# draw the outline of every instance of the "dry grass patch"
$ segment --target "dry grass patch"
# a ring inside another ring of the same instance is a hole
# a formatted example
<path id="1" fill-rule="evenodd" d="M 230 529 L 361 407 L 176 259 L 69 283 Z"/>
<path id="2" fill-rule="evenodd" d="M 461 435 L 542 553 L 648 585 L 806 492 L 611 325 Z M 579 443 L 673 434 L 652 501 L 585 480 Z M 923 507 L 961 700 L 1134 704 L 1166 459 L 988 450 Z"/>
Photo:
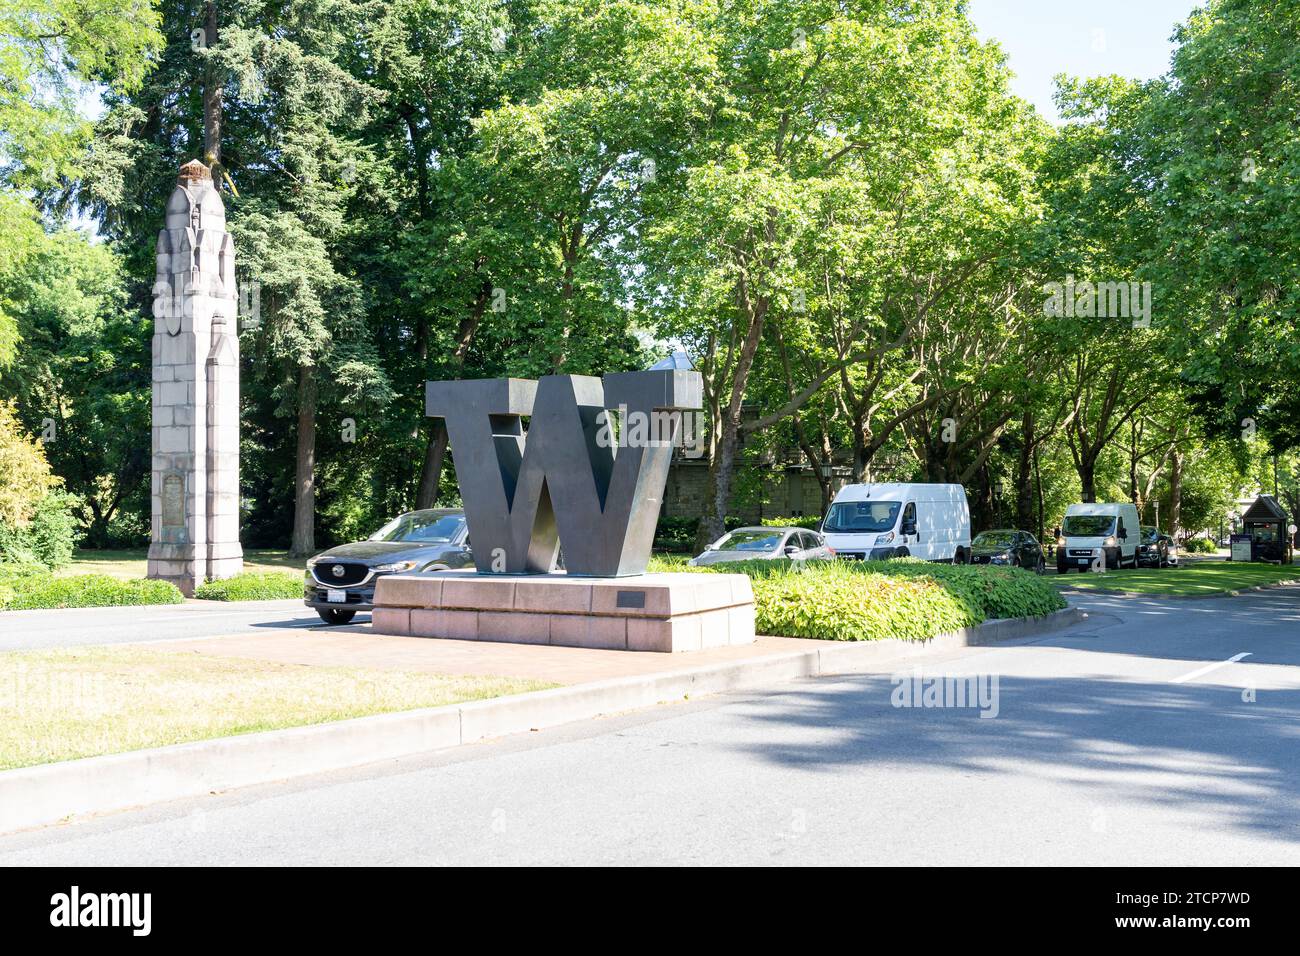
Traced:
<path id="1" fill-rule="evenodd" d="M 375 714 L 446 705 L 547 688 L 555 685 L 523 679 L 289 664 L 134 647 L 86 647 L 0 654 L 0 770 L 234 735 L 328 722 Z"/>

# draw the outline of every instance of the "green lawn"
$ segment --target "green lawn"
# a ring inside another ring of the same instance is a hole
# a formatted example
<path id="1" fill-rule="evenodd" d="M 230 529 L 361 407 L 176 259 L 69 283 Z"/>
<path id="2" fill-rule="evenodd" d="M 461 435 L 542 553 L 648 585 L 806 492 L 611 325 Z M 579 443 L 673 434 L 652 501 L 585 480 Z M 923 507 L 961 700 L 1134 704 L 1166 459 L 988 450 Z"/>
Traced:
<path id="1" fill-rule="evenodd" d="M 1281 567 L 1273 565 L 1208 560 L 1190 563 L 1178 568 L 1155 569 L 1151 568 L 1114 570 L 1105 573 L 1075 572 L 1059 575 L 1049 571 L 1049 575 L 1059 586 L 1086 590 L 1105 590 L 1147 594 L 1196 595 L 1210 595 L 1291 580 L 1300 580 L 1300 567 Z"/>
<path id="2" fill-rule="evenodd" d="M 75 553 L 73 563 L 58 572 L 58 576 L 65 576 L 96 573 L 123 579 L 143 579 L 147 572 L 147 549 L 126 550 L 79 550 Z M 244 570 L 258 572 L 290 570 L 301 572 L 305 569 L 305 560 L 300 558 L 288 558 L 286 550 L 244 550 Z"/>
<path id="3" fill-rule="evenodd" d="M 0 770 L 215 738 L 341 720 L 374 714 L 446 705 L 556 686 L 524 679 L 290 664 L 134 647 L 87 647 L 0 654 Z"/>

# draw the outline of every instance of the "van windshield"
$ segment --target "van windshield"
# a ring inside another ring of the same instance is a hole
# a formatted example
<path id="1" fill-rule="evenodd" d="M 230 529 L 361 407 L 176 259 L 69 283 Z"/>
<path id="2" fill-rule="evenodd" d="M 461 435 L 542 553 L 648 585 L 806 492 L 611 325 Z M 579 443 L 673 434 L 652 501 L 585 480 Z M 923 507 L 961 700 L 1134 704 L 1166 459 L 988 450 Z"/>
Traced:
<path id="1" fill-rule="evenodd" d="M 1068 537 L 1102 537 L 1109 536 L 1114 533 L 1115 517 L 1108 515 L 1073 515 L 1065 517 L 1062 528 L 1064 535 Z"/>
<path id="2" fill-rule="evenodd" d="M 857 502 L 839 502 L 832 504 L 823 524 L 823 531 L 829 533 L 876 533 L 888 531 L 894 528 L 901 505 L 899 501 L 859 501 Z"/>

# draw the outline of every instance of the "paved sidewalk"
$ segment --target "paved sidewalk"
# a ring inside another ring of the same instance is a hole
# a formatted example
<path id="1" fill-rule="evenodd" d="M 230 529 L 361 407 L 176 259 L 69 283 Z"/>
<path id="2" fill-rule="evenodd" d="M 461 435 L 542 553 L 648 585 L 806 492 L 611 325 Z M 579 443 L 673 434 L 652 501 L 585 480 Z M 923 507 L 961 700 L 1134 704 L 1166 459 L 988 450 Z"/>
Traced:
<path id="1" fill-rule="evenodd" d="M 570 685 L 612 678 L 667 672 L 684 668 L 768 657 L 795 651 L 826 647 L 825 641 L 760 636 L 753 645 L 723 647 L 678 654 L 396 636 L 373 634 L 368 625 L 344 630 L 278 630 L 257 634 L 242 633 L 223 637 L 168 642 L 154 646 L 154 650 L 245 658 L 306 665 L 359 667 L 439 673 L 526 677 L 563 685 Z"/>

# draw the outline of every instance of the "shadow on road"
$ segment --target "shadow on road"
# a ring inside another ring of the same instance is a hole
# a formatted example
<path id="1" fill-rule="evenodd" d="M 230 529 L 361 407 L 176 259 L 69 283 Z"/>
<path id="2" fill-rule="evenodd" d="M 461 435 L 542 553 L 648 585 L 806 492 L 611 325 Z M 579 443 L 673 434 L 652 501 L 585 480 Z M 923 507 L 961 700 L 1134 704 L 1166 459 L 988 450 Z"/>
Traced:
<path id="1" fill-rule="evenodd" d="M 1135 598 L 1098 596 L 1076 597 L 1071 603 L 1086 610 L 1093 619 L 1080 627 L 1095 637 L 1075 643 L 1070 631 L 1041 643 L 1048 646 L 1075 647 L 1094 651 L 1166 659 L 1218 661 L 1241 651 L 1250 651 L 1250 663 L 1300 665 L 1300 587 L 1287 587 L 1240 596 L 1201 599 Z M 1177 635 L 1171 643 L 1170 630 Z"/>
<path id="2" fill-rule="evenodd" d="M 1177 810 L 1210 814 L 1232 828 L 1266 832 L 1273 838 L 1300 844 L 1300 690 L 1258 690 L 1256 703 L 1243 702 L 1242 688 L 1201 684 L 1142 683 L 1096 678 L 1046 679 L 1000 676 L 998 716 L 981 719 L 976 709 L 896 708 L 890 704 L 894 685 L 888 675 L 845 678 L 763 698 L 761 706 L 743 707 L 748 721 L 774 725 L 771 739 L 821 740 L 818 744 L 743 745 L 737 749 L 774 764 L 820 773 L 874 764 L 909 769 L 926 765 L 978 775 L 1017 774 L 1027 781 L 1048 780 L 1096 789 L 1105 800 L 1140 800 Z M 780 732 L 778 726 L 820 728 L 820 733 L 792 735 Z"/>
<path id="3" fill-rule="evenodd" d="M 255 628 L 272 629 L 303 629 L 341 631 L 346 632 L 356 629 L 360 626 L 370 623 L 372 617 L 367 613 L 358 613 L 357 617 L 347 625 L 328 625 L 317 616 L 292 618 L 286 620 L 254 622 L 248 626 Z"/>

